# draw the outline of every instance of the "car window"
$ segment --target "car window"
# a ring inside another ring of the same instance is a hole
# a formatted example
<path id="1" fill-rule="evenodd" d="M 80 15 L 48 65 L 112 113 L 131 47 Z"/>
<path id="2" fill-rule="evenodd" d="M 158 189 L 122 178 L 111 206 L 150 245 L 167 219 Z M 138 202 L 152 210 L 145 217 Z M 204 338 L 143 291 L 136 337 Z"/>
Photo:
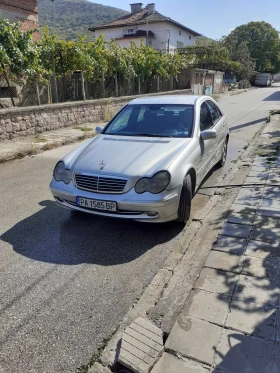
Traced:
<path id="1" fill-rule="evenodd" d="M 209 101 L 206 101 L 208 107 L 211 114 L 212 119 L 213 123 L 214 126 L 222 116 L 220 110 L 218 108 L 212 101 L 208 100 Z"/>
<path id="2" fill-rule="evenodd" d="M 194 116 L 194 105 L 174 104 L 147 104 L 143 105 L 139 104 L 134 105 L 128 105 L 113 119 L 104 132 L 105 134 L 127 136 L 136 136 L 181 137 L 191 137 L 192 135 Z"/>
<path id="3" fill-rule="evenodd" d="M 211 128 L 213 124 L 211 115 L 207 105 L 205 101 L 203 104 L 202 102 L 200 113 L 200 130 L 203 131 Z"/>
<path id="4" fill-rule="evenodd" d="M 132 113 L 132 108 L 127 108 L 129 109 L 125 110 L 122 116 L 118 116 L 114 122 L 113 130 L 115 131 L 119 130 L 123 128 L 126 128 L 128 124 L 128 122 Z"/>

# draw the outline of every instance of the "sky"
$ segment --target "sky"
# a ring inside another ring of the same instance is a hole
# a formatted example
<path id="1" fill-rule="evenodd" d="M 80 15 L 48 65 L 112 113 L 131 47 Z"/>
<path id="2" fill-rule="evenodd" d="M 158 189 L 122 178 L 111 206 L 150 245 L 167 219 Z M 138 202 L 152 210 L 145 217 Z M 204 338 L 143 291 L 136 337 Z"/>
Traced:
<path id="1" fill-rule="evenodd" d="M 145 2 L 142 0 L 89 0 L 89 1 L 101 4 L 115 7 L 130 11 L 130 3 L 143 2 L 144 7 L 150 2 L 155 2 L 157 11 L 164 15 L 169 17 L 178 22 L 208 37 L 215 39 L 219 39 L 223 36 L 228 34 L 237 26 L 253 21 L 265 21 L 271 24 L 275 28 L 280 32 L 280 0 L 274 0 L 199 0 L 148 0 Z"/>

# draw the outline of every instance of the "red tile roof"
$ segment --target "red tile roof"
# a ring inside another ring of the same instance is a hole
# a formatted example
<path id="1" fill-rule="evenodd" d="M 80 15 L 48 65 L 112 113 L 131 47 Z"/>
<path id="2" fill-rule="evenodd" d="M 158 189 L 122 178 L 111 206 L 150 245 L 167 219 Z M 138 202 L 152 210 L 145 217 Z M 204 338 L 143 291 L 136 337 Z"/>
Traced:
<path id="1" fill-rule="evenodd" d="M 127 26 L 131 26 L 149 23 L 168 22 L 174 24 L 183 29 L 188 31 L 196 36 L 200 36 L 202 35 L 193 30 L 175 21 L 170 18 L 163 15 L 156 11 L 153 13 L 148 13 L 148 9 L 142 9 L 141 11 L 133 14 L 129 14 L 120 18 L 103 25 L 95 27 L 89 28 L 90 31 L 100 30 L 101 29 L 121 27 Z"/>

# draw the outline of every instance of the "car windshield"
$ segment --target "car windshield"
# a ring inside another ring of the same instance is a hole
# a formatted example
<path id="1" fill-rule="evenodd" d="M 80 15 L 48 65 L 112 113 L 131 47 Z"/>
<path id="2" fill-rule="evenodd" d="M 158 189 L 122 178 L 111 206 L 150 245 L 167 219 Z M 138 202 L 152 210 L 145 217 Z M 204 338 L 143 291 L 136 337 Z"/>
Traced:
<path id="1" fill-rule="evenodd" d="M 124 136 L 164 137 L 179 137 L 188 138 L 192 135 L 194 111 L 193 105 L 151 104 L 141 105 L 143 104 L 136 104 L 134 105 L 127 105 L 111 122 L 103 133 L 111 135 Z"/>

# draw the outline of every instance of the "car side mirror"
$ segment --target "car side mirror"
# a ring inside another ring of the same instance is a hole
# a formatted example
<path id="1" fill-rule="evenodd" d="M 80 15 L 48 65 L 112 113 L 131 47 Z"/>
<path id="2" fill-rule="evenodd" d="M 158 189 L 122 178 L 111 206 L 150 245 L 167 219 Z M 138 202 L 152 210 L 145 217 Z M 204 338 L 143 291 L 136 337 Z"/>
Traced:
<path id="1" fill-rule="evenodd" d="M 204 141 L 216 138 L 217 137 L 217 133 L 216 130 L 213 130 L 209 129 L 211 130 L 206 130 L 202 131 L 200 135 L 202 140 Z"/>
<path id="2" fill-rule="evenodd" d="M 101 134 L 104 128 L 105 127 L 101 127 L 99 126 L 95 128 L 95 132 L 98 134 Z"/>

